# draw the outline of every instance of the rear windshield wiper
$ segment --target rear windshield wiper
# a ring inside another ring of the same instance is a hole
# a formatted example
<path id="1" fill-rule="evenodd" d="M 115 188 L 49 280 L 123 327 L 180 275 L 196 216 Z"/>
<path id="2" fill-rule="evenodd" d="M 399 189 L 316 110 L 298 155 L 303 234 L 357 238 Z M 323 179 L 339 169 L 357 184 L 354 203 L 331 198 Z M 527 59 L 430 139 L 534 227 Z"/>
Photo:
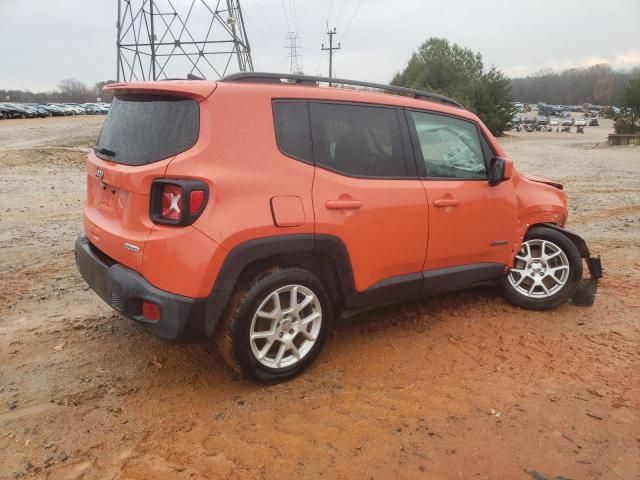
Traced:
<path id="1" fill-rule="evenodd" d="M 111 157 L 113 157 L 115 156 L 115 152 L 111 150 L 101 147 L 102 148 L 94 147 L 93 148 L 94 152 Z"/>

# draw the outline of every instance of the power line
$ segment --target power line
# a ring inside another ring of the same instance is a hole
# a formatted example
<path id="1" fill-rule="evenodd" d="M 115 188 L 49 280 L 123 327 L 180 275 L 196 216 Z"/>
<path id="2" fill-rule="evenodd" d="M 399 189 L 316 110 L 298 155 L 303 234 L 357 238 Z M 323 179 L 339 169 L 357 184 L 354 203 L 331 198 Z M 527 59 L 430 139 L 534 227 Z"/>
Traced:
<path id="1" fill-rule="evenodd" d="M 292 14 L 293 20 L 293 24 L 296 31 L 298 31 L 298 22 L 296 5 L 295 0 L 289 0 L 290 10 Z"/>
<path id="2" fill-rule="evenodd" d="M 286 9 L 284 0 L 281 0 L 281 4 L 283 12 L 287 26 L 288 31 L 291 31 L 291 27 Z"/>
<path id="3" fill-rule="evenodd" d="M 276 32 L 271 24 L 271 23 L 261 7 L 259 2 L 257 1 L 259 0 L 253 0 L 254 3 L 260 12 L 264 21 L 267 25 L 268 28 L 274 35 Z"/>
<path id="4" fill-rule="evenodd" d="M 261 43 L 261 47 L 264 47 L 266 53 L 274 64 L 278 62 L 277 58 L 280 58 L 280 54 L 275 52 L 272 45 L 266 40 L 271 37 L 259 28 L 258 28 L 257 24 L 253 22 L 251 17 L 247 14 L 247 10 L 243 12 L 246 21 L 247 21 L 253 32 Z"/>
<path id="5" fill-rule="evenodd" d="M 343 0 L 343 2 L 335 22 L 333 22 L 334 25 L 338 25 L 343 13 L 347 0 Z"/>
<path id="6" fill-rule="evenodd" d="M 330 21 L 331 14 L 333 5 L 334 4 L 334 0 L 331 0 L 327 16 L 327 22 Z"/>
<path id="7" fill-rule="evenodd" d="M 353 20 L 354 19 L 363 0 L 359 0 L 359 1 L 347 25 L 341 38 L 343 39 L 345 38 Z"/>

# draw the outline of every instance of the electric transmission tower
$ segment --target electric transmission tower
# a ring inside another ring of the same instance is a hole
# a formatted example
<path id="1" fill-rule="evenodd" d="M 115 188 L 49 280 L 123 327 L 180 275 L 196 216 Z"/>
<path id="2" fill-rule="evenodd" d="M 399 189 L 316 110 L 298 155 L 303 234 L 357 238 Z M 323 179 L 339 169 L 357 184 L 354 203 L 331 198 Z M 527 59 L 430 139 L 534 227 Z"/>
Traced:
<path id="1" fill-rule="evenodd" d="M 288 56 L 290 60 L 290 74 L 297 74 L 302 73 L 302 69 L 298 60 L 300 56 L 297 50 L 302 48 L 298 44 L 299 37 L 296 32 L 288 32 L 287 39 L 289 43 L 285 48 L 289 50 Z"/>
<path id="2" fill-rule="evenodd" d="M 117 80 L 132 81 L 157 80 L 172 77 L 184 77 L 187 73 L 206 78 L 219 78 L 232 71 L 253 71 L 251 52 L 239 0 L 192 0 L 188 2 L 172 0 L 118 0 L 117 47 Z"/>

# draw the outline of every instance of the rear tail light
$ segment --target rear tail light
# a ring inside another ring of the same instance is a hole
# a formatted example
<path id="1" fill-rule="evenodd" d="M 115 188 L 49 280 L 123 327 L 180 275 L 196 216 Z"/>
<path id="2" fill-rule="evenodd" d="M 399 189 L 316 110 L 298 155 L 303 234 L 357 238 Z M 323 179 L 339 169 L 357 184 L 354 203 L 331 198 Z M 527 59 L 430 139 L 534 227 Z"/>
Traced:
<path id="1" fill-rule="evenodd" d="M 166 184 L 162 186 L 162 201 L 161 216 L 166 219 L 179 221 L 182 215 L 183 201 L 182 199 L 183 193 L 181 186 Z"/>
<path id="2" fill-rule="evenodd" d="M 208 185 L 198 180 L 162 179 L 153 181 L 151 193 L 150 216 L 155 223 L 179 226 L 191 225 L 200 215 L 205 208 L 208 198 Z"/>

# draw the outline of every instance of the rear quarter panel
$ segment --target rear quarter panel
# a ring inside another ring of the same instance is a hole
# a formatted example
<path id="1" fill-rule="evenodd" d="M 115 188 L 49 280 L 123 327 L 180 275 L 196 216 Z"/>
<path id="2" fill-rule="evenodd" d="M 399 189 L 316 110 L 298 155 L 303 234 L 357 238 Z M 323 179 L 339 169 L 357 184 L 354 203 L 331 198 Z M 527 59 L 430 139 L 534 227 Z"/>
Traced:
<path id="1" fill-rule="evenodd" d="M 273 121 L 270 90 L 263 88 L 248 88 L 244 85 L 219 83 L 214 94 L 201 103 L 201 127 L 200 138 L 194 149 L 177 156 L 167 168 L 166 177 L 197 178 L 207 182 L 210 192 L 208 204 L 200 217 L 193 226 L 228 251 L 245 241 L 268 236 L 301 233 L 314 233 L 314 221 L 311 194 L 314 172 L 314 167 L 286 156 L 279 151 L 276 141 Z M 270 200 L 276 196 L 292 196 L 300 198 L 305 217 L 296 226 L 275 226 Z"/>

